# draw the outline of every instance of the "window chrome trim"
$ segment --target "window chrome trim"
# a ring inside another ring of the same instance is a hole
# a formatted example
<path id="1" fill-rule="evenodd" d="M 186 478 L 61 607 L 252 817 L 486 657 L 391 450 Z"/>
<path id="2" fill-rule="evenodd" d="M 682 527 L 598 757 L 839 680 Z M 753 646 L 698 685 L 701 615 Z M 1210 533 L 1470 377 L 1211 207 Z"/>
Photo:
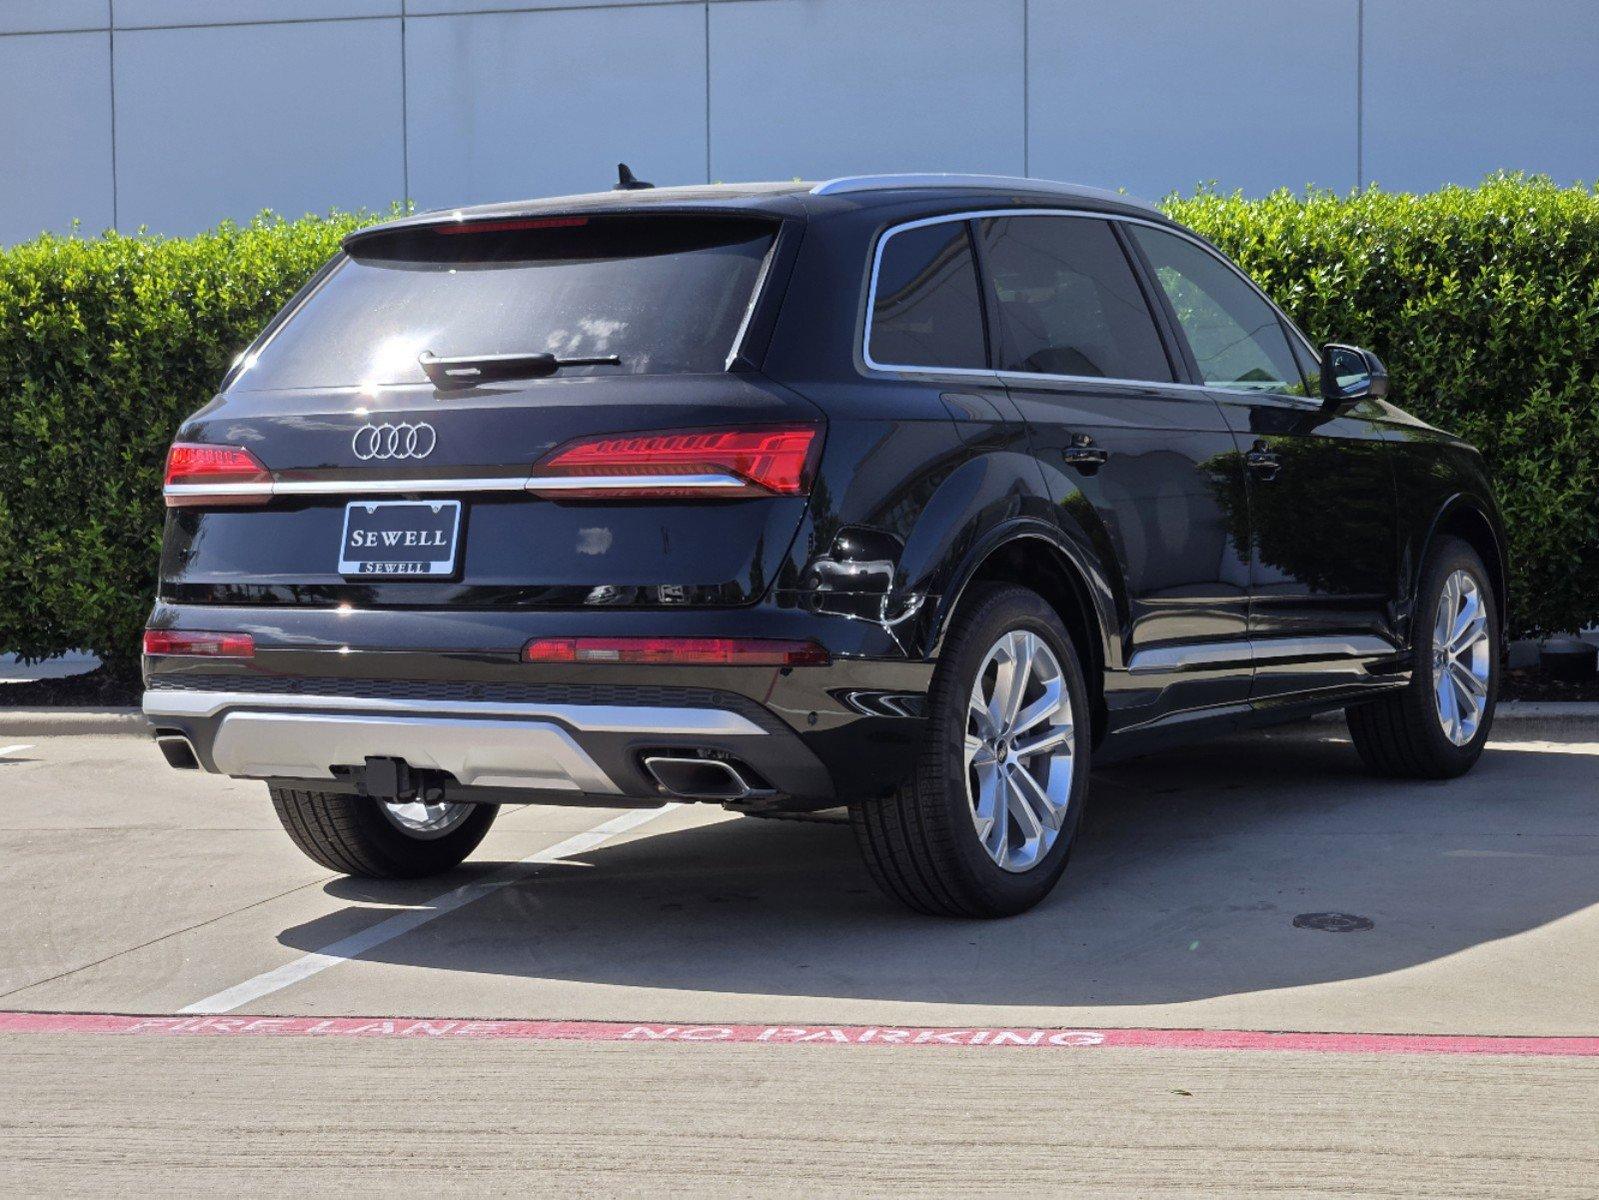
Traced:
<path id="1" fill-rule="evenodd" d="M 769 274 L 776 253 L 781 231 L 780 226 L 773 231 L 771 241 L 756 278 L 743 316 L 724 361 L 724 371 L 730 371 L 734 363 L 743 351 L 745 338 L 765 289 Z"/>
<path id="2" fill-rule="evenodd" d="M 1137 651 L 1128 662 L 1127 672 L 1137 674 L 1205 669 L 1236 664 L 1263 663 L 1289 659 L 1328 660 L 1381 657 L 1398 653 L 1399 649 L 1383 638 L 1372 635 L 1265 638 L 1159 647 Z"/>
<path id="3" fill-rule="evenodd" d="M 873 255 L 861 345 L 862 362 L 871 370 L 887 373 L 980 376 L 1018 382 L 1037 381 L 1098 385 L 1103 384 L 1180 389 L 1203 392 L 1219 392 L 1236 398 L 1265 397 L 1293 402 L 1308 408 L 1320 408 L 1319 402 L 1311 398 L 1276 392 L 1265 392 L 1230 388 L 1225 385 L 1098 376 L 1062 375 L 982 369 L 879 363 L 871 357 L 870 342 L 882 257 L 889 239 L 901 232 L 932 225 L 1013 216 L 1041 216 L 1083 218 L 1144 226 L 1188 240 L 1211 255 L 1241 280 L 1272 309 L 1290 335 L 1296 336 L 1315 358 L 1321 357 L 1310 340 L 1279 307 L 1245 272 L 1203 238 L 1175 224 L 1116 213 L 1084 209 L 1052 208 L 973 209 L 890 225 L 879 235 Z"/>

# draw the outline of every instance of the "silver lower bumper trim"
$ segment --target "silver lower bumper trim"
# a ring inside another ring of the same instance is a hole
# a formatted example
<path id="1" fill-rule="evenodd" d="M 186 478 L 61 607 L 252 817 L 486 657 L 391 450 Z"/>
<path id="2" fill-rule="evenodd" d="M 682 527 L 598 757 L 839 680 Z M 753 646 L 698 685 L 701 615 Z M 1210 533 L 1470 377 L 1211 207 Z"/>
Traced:
<path id="1" fill-rule="evenodd" d="M 413 768 L 446 771 L 463 786 L 523 788 L 619 795 L 621 790 L 563 728 L 547 722 L 342 714 L 239 711 L 224 716 L 212 743 L 212 758 L 219 773 L 242 778 L 332 779 L 331 766 L 360 766 L 367 757 L 398 757 Z"/>
<path id="2" fill-rule="evenodd" d="M 581 732 L 724 736 L 764 735 L 766 731 L 745 717 L 722 709 L 628 705 L 580 705 L 576 704 L 390 699 L 303 694 L 275 694 L 189 690 L 156 690 L 143 693 L 143 711 L 153 722 L 162 718 L 209 718 L 234 710 L 343 712 L 414 717 L 552 721 Z"/>

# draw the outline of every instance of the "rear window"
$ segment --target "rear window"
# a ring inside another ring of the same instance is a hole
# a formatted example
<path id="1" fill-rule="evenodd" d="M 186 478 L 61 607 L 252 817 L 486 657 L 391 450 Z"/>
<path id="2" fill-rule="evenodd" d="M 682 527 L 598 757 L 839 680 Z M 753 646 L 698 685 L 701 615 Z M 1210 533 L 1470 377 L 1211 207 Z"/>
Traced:
<path id="1" fill-rule="evenodd" d="M 356 244 L 298 311 L 274 334 L 233 386 L 253 390 L 426 383 L 418 358 L 425 350 L 443 358 L 548 352 L 560 357 L 619 356 L 621 364 L 568 368 L 561 375 L 710 373 L 723 371 L 745 317 L 777 228 L 767 220 L 654 217 L 546 218 L 408 230 Z"/>

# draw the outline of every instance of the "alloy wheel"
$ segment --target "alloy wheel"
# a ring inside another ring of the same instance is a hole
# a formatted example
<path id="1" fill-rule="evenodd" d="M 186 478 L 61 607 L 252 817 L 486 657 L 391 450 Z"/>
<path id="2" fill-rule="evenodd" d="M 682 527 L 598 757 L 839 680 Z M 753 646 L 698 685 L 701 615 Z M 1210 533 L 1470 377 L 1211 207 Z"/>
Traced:
<path id="1" fill-rule="evenodd" d="M 1432 662 L 1435 708 L 1443 730 L 1453 744 L 1463 747 L 1475 737 L 1485 713 L 1489 694 L 1492 646 L 1486 607 L 1479 582 L 1468 571 L 1456 570 L 1447 578 L 1440 597 L 1434 625 Z"/>
<path id="2" fill-rule="evenodd" d="M 1044 638 L 1025 630 L 1013 630 L 1001 636 L 988 651 L 979 670 L 969 699 L 964 746 L 964 761 L 971 815 L 979 840 L 991 859 L 1004 870 L 1021 874 L 1038 864 L 1050 851 L 1065 823 L 1074 772 L 1074 731 L 1070 699 L 1060 662 Z"/>

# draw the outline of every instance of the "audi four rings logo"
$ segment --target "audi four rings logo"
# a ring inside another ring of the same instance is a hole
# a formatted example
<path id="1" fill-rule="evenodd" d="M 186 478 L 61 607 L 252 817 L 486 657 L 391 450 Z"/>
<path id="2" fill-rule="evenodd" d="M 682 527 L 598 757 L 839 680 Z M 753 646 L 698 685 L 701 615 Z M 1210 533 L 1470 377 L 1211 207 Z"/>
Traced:
<path id="1" fill-rule="evenodd" d="M 352 450 L 359 460 L 421 459 L 430 455 L 437 443 L 436 430 L 426 422 L 389 424 L 366 424 L 355 433 L 352 440 Z"/>

